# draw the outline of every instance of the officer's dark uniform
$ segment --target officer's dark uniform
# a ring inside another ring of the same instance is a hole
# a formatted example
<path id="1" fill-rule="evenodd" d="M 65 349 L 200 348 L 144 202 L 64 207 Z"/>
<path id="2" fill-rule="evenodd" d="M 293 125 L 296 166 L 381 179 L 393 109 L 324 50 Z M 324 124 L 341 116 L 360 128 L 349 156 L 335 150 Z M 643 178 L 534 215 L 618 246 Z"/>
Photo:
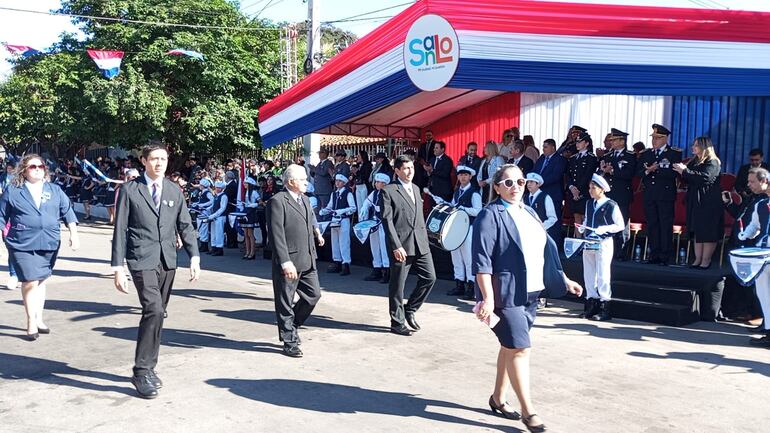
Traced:
<path id="1" fill-rule="evenodd" d="M 677 191 L 676 180 L 678 175 L 672 168 L 674 164 L 682 162 L 682 151 L 667 144 L 657 149 L 648 149 L 642 152 L 638 160 L 637 167 L 644 189 L 644 206 L 651 253 L 648 259 L 648 263 L 668 264 L 672 257 L 672 243 L 674 216 L 674 207 Z M 670 136 L 671 132 L 662 125 L 653 124 L 653 134 Z M 658 169 L 647 174 L 644 168 L 657 162 Z"/>
<path id="2" fill-rule="evenodd" d="M 581 134 L 587 132 L 587 129 L 577 125 L 573 125 L 569 130 L 567 139 L 562 143 L 556 151 L 556 153 L 566 158 L 568 158 L 577 153 L 576 145 L 576 141 L 572 139 L 572 133 L 576 131 L 580 132 Z"/>
<path id="3" fill-rule="evenodd" d="M 612 173 L 606 173 L 599 168 L 598 173 L 603 176 L 612 189 L 605 195 L 609 198 L 616 202 L 623 216 L 624 222 L 627 226 L 629 222 L 629 211 L 630 205 L 633 199 L 632 180 L 636 173 L 637 160 L 635 154 L 626 149 L 618 150 L 612 149 L 602 157 L 601 161 L 608 165 L 612 165 Z M 621 260 L 625 258 L 623 247 L 626 239 L 624 231 L 614 235 L 614 257 Z M 628 134 L 612 127 L 610 136 L 615 139 L 621 138 L 626 142 Z"/>
<path id="4" fill-rule="evenodd" d="M 568 177 L 567 190 L 564 201 L 568 203 L 573 214 L 577 214 L 584 215 L 586 207 L 586 202 L 590 199 L 589 186 L 592 176 L 596 172 L 598 165 L 598 160 L 596 156 L 590 152 L 591 139 L 589 134 L 582 132 L 576 141 L 588 140 L 589 145 L 585 153 L 577 153 L 570 158 L 567 173 Z M 569 188 L 573 185 L 578 188 L 580 195 L 578 200 L 574 200 L 573 195 Z"/>

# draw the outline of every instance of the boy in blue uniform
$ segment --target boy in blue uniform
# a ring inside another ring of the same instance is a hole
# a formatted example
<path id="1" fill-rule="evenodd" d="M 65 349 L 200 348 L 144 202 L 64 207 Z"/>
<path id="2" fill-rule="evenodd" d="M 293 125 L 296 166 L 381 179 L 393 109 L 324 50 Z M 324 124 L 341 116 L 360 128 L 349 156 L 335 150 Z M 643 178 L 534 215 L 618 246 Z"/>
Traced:
<path id="1" fill-rule="evenodd" d="M 389 283 L 389 267 L 390 265 L 384 231 L 384 229 L 381 223 L 377 230 L 373 232 L 369 235 L 370 248 L 372 253 L 373 261 L 373 272 L 363 280 L 367 281 L 378 281 L 381 283 Z M 361 221 L 372 219 L 381 220 L 381 207 L 382 195 L 381 191 L 386 185 L 390 183 L 390 176 L 384 173 L 377 173 L 374 177 L 374 183 L 375 189 L 369 195 L 361 207 L 359 217 Z"/>
<path id="2" fill-rule="evenodd" d="M 456 287 L 446 294 L 453 296 L 461 296 L 467 300 L 475 300 L 475 293 L 474 276 L 472 270 L 472 226 L 465 240 L 461 246 L 451 252 Z M 450 205 L 466 212 L 469 216 L 471 226 L 483 207 L 481 195 L 476 183 L 470 181 L 476 176 L 476 172 L 473 168 L 466 166 L 457 166 L 456 171 L 460 187 L 454 192 Z"/>
<path id="3" fill-rule="evenodd" d="M 334 273 L 338 272 L 343 276 L 350 275 L 350 264 L 352 260 L 350 251 L 351 229 L 351 217 L 356 211 L 355 199 L 351 190 L 347 186 L 349 181 L 348 177 L 342 174 L 337 174 L 335 177 L 335 183 L 336 191 L 332 192 L 329 204 L 318 213 L 321 215 L 333 215 L 332 222 L 330 226 L 331 229 L 333 262 L 326 271 L 329 273 Z"/>

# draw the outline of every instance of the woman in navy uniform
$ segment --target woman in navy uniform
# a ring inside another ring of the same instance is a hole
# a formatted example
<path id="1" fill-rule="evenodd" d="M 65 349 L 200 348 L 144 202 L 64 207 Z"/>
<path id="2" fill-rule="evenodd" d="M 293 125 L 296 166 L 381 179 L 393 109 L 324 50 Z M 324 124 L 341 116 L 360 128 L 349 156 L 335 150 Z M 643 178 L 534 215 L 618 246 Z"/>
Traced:
<path id="1" fill-rule="evenodd" d="M 586 203 L 590 197 L 588 189 L 592 176 L 596 171 L 598 167 L 598 160 L 595 155 L 591 153 L 592 141 L 591 137 L 587 132 L 583 132 L 577 137 L 575 145 L 578 152 L 569 159 L 568 176 L 568 189 L 569 193 L 565 201 L 569 203 L 576 224 L 582 224 L 583 220 Z"/>
<path id="2" fill-rule="evenodd" d="M 480 212 L 474 223 L 472 250 L 474 271 L 477 283 L 477 298 L 483 301 L 477 305 L 477 318 L 486 321 L 495 315 L 501 319 L 492 329 L 501 345 L 497 360 L 497 375 L 493 393 L 488 402 L 493 412 L 512 419 L 522 419 L 529 432 L 542 432 L 547 429 L 534 410 L 530 395 L 529 378 L 530 339 L 529 332 L 536 314 L 537 298 L 542 293 L 548 296 L 562 296 L 568 292 L 578 295 L 582 294 L 582 286 L 567 278 L 562 270 L 557 247 L 547 234 L 536 214 L 521 202 L 526 182 L 520 169 L 513 165 L 504 165 L 493 176 L 494 196 L 500 196 Z M 506 394 L 509 382 L 515 390 L 522 409 L 521 416 L 507 404 Z"/>
<path id="3" fill-rule="evenodd" d="M 17 167 L 15 176 L 11 185 L 0 198 L 0 228 L 10 221 L 10 228 L 5 238 L 9 251 L 9 257 L 22 284 L 22 293 L 27 319 L 27 338 L 31 341 L 36 340 L 40 333 L 47 334 L 51 331 L 43 322 L 43 311 L 46 293 L 45 281 L 52 273 L 60 244 L 60 220 L 64 219 L 70 232 L 70 247 L 75 251 L 79 246 L 79 238 L 77 232 L 77 221 L 71 201 L 59 187 L 47 182 L 48 168 L 39 156 L 32 154 L 24 157 Z"/>
<path id="4" fill-rule="evenodd" d="M 256 244 L 254 234 L 254 230 L 257 220 L 257 207 L 259 206 L 260 196 L 257 186 L 257 181 L 252 177 L 247 177 L 244 182 L 246 186 L 245 196 L 243 201 L 246 213 L 245 219 L 240 225 L 244 230 L 244 235 L 245 253 L 242 259 L 249 260 L 255 259 L 256 253 Z"/>

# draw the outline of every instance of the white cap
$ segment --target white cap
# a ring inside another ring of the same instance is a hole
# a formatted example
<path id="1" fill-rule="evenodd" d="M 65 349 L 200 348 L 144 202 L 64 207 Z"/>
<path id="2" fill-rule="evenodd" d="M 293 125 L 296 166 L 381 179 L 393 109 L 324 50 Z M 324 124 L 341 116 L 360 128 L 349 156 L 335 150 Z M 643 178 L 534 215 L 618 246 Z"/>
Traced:
<path id="1" fill-rule="evenodd" d="M 375 182 L 382 182 L 386 184 L 389 184 L 391 180 L 390 176 L 384 173 L 377 173 L 374 178 Z"/>
<path id="2" fill-rule="evenodd" d="M 604 177 L 594 173 L 591 180 L 606 192 L 609 192 L 611 189 L 609 184 Z"/>
<path id="3" fill-rule="evenodd" d="M 341 181 L 345 183 L 349 183 L 349 179 L 345 176 L 341 174 L 337 174 L 335 177 L 335 181 Z"/>
<path id="4" fill-rule="evenodd" d="M 537 183 L 538 185 L 542 185 L 544 182 L 544 180 L 541 175 L 540 175 L 536 173 L 528 173 L 526 176 L 526 180 L 529 181 L 533 181 Z"/>
<path id="5" fill-rule="evenodd" d="M 472 177 L 476 175 L 476 171 L 472 168 L 467 166 L 461 165 L 457 165 L 456 170 L 457 174 L 462 174 L 460 173 L 464 172 L 471 175 Z"/>
<path id="6" fill-rule="evenodd" d="M 220 188 L 222 189 L 226 188 L 227 183 L 221 180 L 215 182 L 214 185 L 216 188 Z"/>
<path id="7" fill-rule="evenodd" d="M 206 188 L 209 188 L 211 185 L 210 179 L 204 178 L 200 180 L 200 185 Z"/>
<path id="8" fill-rule="evenodd" d="M 313 183 L 309 183 L 308 181 L 307 185 L 306 190 L 308 193 L 314 193 L 315 190 L 314 185 Z"/>
<path id="9" fill-rule="evenodd" d="M 252 186 L 257 186 L 257 183 L 255 179 L 251 177 L 246 177 L 245 181 L 244 182 L 245 184 L 254 185 Z"/>

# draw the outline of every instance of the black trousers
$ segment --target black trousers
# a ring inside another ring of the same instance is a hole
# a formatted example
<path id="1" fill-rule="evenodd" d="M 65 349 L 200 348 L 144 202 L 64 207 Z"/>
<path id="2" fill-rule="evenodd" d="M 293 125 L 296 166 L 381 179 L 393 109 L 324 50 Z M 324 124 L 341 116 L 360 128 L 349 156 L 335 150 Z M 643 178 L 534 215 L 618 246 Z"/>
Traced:
<path id="1" fill-rule="evenodd" d="M 674 201 L 666 200 L 645 200 L 644 205 L 645 215 L 647 222 L 647 228 L 651 252 L 649 259 L 657 259 L 665 262 L 669 262 L 672 256 L 672 245 L 674 214 Z"/>
<path id="2" fill-rule="evenodd" d="M 226 246 L 228 248 L 238 248 L 237 233 L 235 227 L 231 226 L 229 222 L 229 215 L 225 222 Z"/>
<path id="3" fill-rule="evenodd" d="M 155 270 L 130 271 L 137 291 L 142 310 L 142 315 L 139 326 L 135 355 L 134 374 L 143 374 L 157 366 L 165 308 L 168 304 L 176 270 L 168 268 L 162 262 Z"/>
<path id="4" fill-rule="evenodd" d="M 272 272 L 275 308 L 279 335 L 279 339 L 286 343 L 293 343 L 297 341 L 297 328 L 307 320 L 321 297 L 321 290 L 317 272 L 315 268 L 298 273 L 298 280 L 290 280 L 286 278 L 280 265 L 273 263 Z M 298 293 L 300 298 L 293 306 L 294 293 Z"/>
<path id="5" fill-rule="evenodd" d="M 259 226 L 261 235 L 262 243 L 263 246 L 267 246 L 268 236 L 266 220 L 266 209 L 258 209 L 256 213 L 256 221 Z"/>
<path id="6" fill-rule="evenodd" d="M 413 313 L 417 311 L 427 298 L 436 281 L 436 275 L 431 253 L 416 256 L 407 256 L 406 262 L 398 262 L 390 255 L 389 304 L 391 327 L 399 327 L 404 326 L 405 318 L 405 313 Z M 404 288 L 406 280 L 412 266 L 415 267 L 418 281 L 405 306 L 403 301 L 404 297 Z"/>

